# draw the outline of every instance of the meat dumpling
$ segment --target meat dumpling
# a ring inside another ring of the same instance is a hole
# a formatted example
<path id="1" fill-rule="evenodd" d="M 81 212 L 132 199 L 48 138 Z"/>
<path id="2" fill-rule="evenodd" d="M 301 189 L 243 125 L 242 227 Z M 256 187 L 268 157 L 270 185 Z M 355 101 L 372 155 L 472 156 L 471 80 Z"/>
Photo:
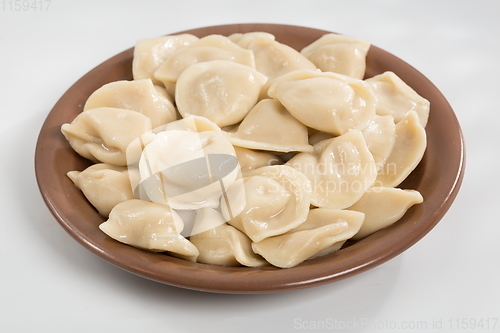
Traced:
<path id="1" fill-rule="evenodd" d="M 313 153 L 299 153 L 285 164 L 304 173 L 311 182 L 312 187 L 311 204 L 317 207 L 340 209 L 347 208 L 359 200 L 366 190 L 373 185 L 377 176 L 377 168 L 372 155 L 368 149 L 361 131 L 357 130 L 352 130 L 340 136 L 321 141 L 315 145 Z"/>
<path id="2" fill-rule="evenodd" d="M 306 127 L 289 113 L 278 101 L 271 99 L 264 99 L 257 103 L 249 112 L 235 131 L 227 134 L 228 138 L 234 145 L 247 148 L 278 152 L 293 152 L 304 151 L 311 152 L 313 148 L 308 142 L 308 132 Z"/>
<path id="3" fill-rule="evenodd" d="M 151 119 L 152 127 L 155 128 L 170 122 L 176 120 L 177 116 L 175 107 L 163 87 L 156 86 L 148 79 L 128 81 L 126 80 L 112 82 L 103 86 L 90 95 L 84 106 L 84 110 L 100 107 L 110 107 L 131 110 L 139 112 L 147 116 Z"/>
<path id="4" fill-rule="evenodd" d="M 220 61 L 216 60 L 196 64 L 189 67 L 182 73 L 178 80 L 175 99 L 179 113 L 184 117 L 191 115 L 203 116 L 209 119 L 221 127 L 237 124 L 242 120 L 257 102 L 261 89 L 268 79 L 253 68 L 230 61 Z"/>
<path id="5" fill-rule="evenodd" d="M 255 63 L 254 54 L 250 51 L 242 48 L 234 43 L 225 36 L 214 34 L 201 38 L 187 46 L 180 49 L 163 62 L 154 73 L 154 77 L 163 83 L 167 86 L 175 83 L 184 70 L 197 63 L 215 60 L 222 60 L 229 61 L 255 68 Z"/>
<path id="6" fill-rule="evenodd" d="M 110 165 L 111 164 L 99 163 L 90 166 L 82 171 L 71 171 L 66 174 L 82 192 L 90 203 L 96 208 L 101 215 L 107 217 L 114 206 L 121 202 L 135 198 L 133 194 L 129 177 L 127 167 Z"/>
<path id="7" fill-rule="evenodd" d="M 167 205 L 144 201 L 136 199 L 132 199 L 120 203 L 113 208 L 109 215 L 109 219 L 98 226 L 99 228 L 110 237 L 120 242 L 140 248 L 156 252 L 168 252 L 173 255 L 178 256 L 195 262 L 199 252 L 195 246 L 188 240 L 180 234 L 183 227 L 182 219 Z"/>
<path id="8" fill-rule="evenodd" d="M 366 68 L 366 56 L 370 47 L 370 43 L 362 39 L 344 35 L 331 33 L 324 35 L 312 43 L 302 49 L 300 53 L 310 60 L 320 69 L 324 72 L 333 72 L 349 76 L 358 79 L 363 79 Z"/>
<path id="9" fill-rule="evenodd" d="M 415 111 L 418 116 L 420 124 L 425 127 L 428 120 L 430 109 L 430 102 L 421 96 L 396 75 L 395 73 L 389 71 L 365 80 L 370 86 L 378 100 L 376 113 L 380 115 L 392 115 L 396 124 L 404 119 L 411 111 Z"/>
<path id="10" fill-rule="evenodd" d="M 368 84 L 363 81 L 339 74 L 326 72 L 300 70 L 292 72 L 278 78 L 271 82 L 267 93 L 269 97 L 277 99 L 292 115 L 305 125 L 317 130 L 334 135 L 341 135 L 352 129 L 364 129 L 374 116 L 377 101 Z"/>
<path id="11" fill-rule="evenodd" d="M 400 184 L 412 172 L 422 159 L 426 149 L 427 143 L 426 133 L 420 122 L 416 111 L 411 111 L 408 115 L 395 126 L 395 142 L 392 150 L 385 163 L 379 171 L 376 181 L 376 186 L 390 187 L 394 187 Z"/>
<path id="12" fill-rule="evenodd" d="M 252 51 L 255 56 L 255 68 L 260 72 L 264 74 L 270 79 L 276 78 L 292 71 L 304 69 L 309 70 L 313 70 L 317 69 L 315 65 L 303 55 L 296 50 L 289 46 L 281 43 L 275 40 L 275 36 L 271 34 L 263 32 L 251 32 L 245 34 L 230 36 L 237 44 L 244 48 Z"/>
<path id="13" fill-rule="evenodd" d="M 366 142 L 368 150 L 371 152 L 378 170 L 381 170 L 385 164 L 395 144 L 396 134 L 396 128 L 394 122 L 393 117 L 389 115 L 385 116 L 381 116 L 375 115 L 371 122 L 368 125 L 362 132 Z"/>
<path id="14" fill-rule="evenodd" d="M 259 242 L 255 242 L 251 245 L 254 252 L 261 255 L 269 262 L 273 265 L 282 268 L 291 268 L 312 257 L 315 257 L 326 249 L 339 248 L 336 244 L 341 244 L 359 231 L 364 219 L 364 214 L 356 211 L 332 209 L 320 208 L 310 210 L 307 220 L 298 227 L 291 230 L 284 234 L 267 238 Z"/>
<path id="15" fill-rule="evenodd" d="M 154 78 L 154 73 L 162 63 L 178 50 L 200 39 L 192 34 L 181 34 L 179 35 L 171 35 L 148 39 L 144 39 L 137 42 L 134 48 L 132 67 L 132 71 L 134 80 L 145 79 L 151 79 L 155 85 L 162 85 L 161 81 Z"/>
<path id="16" fill-rule="evenodd" d="M 247 174 L 243 181 L 243 186 L 245 194 L 245 199 L 242 203 L 241 213 L 232 215 L 224 201 L 221 206 L 223 216 L 227 222 L 247 235 L 252 241 L 257 242 L 269 237 L 284 233 L 298 226 L 306 220 L 310 205 L 311 185 L 306 176 L 293 168 L 283 165 L 273 165 L 259 168 Z M 228 197 L 238 197 L 241 187 L 235 191 L 233 187 L 229 187 L 227 191 Z"/>
<path id="17" fill-rule="evenodd" d="M 210 208 L 203 208 L 197 211 L 194 228 L 190 240 L 197 248 L 200 253 L 196 260 L 202 263 L 229 266 L 240 266 L 257 267 L 269 264 L 264 259 L 253 252 L 251 245 L 251 240 L 243 233 L 237 229 L 225 223 L 224 219 L 218 211 Z M 197 231 L 201 228 L 201 232 Z"/>
<path id="18" fill-rule="evenodd" d="M 347 209 L 361 212 L 365 214 L 365 219 L 360 229 L 353 238 L 355 240 L 363 238 L 398 221 L 412 205 L 423 203 L 423 196 L 417 190 L 409 190 L 396 188 L 382 187 L 373 187 L 366 192 L 360 200 Z"/>
<path id="19" fill-rule="evenodd" d="M 151 120 L 146 116 L 138 112 L 124 109 L 104 107 L 85 110 L 77 116 L 70 124 L 62 124 L 61 131 L 68 141 L 71 146 L 77 153 L 86 158 L 95 162 L 101 162 L 121 166 L 127 165 L 126 152 L 127 148 L 131 142 L 145 133 L 151 131 Z"/>

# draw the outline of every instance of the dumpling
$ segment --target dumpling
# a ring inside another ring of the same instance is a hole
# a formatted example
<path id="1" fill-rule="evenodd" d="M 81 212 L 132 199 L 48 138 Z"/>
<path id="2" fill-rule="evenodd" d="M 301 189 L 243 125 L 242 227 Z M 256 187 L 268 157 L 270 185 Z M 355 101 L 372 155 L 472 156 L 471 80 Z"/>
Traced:
<path id="1" fill-rule="evenodd" d="M 400 184 L 415 168 L 419 163 L 424 155 L 427 143 L 426 134 L 425 130 L 420 123 L 416 111 L 411 111 L 408 115 L 395 126 L 395 144 L 386 162 L 379 171 L 376 181 L 376 186 L 390 187 L 394 187 Z"/>
<path id="2" fill-rule="evenodd" d="M 270 79 L 276 78 L 292 71 L 304 69 L 309 70 L 315 70 L 316 66 L 304 56 L 290 46 L 278 42 L 272 34 L 260 32 L 242 34 L 241 36 L 237 35 L 231 38 L 239 45 L 246 49 L 253 51 L 255 58 L 255 68 L 260 72 L 264 74 Z"/>
<path id="3" fill-rule="evenodd" d="M 108 220 L 99 225 L 99 228 L 110 237 L 120 242 L 140 248 L 156 252 L 168 252 L 176 256 L 180 256 L 185 259 L 196 261 L 199 252 L 195 246 L 188 240 L 179 234 L 183 227 L 181 218 L 169 207 L 170 206 L 134 199 L 117 204 L 112 210 Z"/>
<path id="4" fill-rule="evenodd" d="M 380 115 L 392 115 L 396 124 L 404 119 L 411 111 L 415 111 L 418 116 L 420 124 L 425 127 L 427 123 L 430 110 L 430 102 L 421 96 L 410 87 L 393 72 L 387 72 L 365 80 L 370 85 L 378 100 L 376 113 Z"/>
<path id="5" fill-rule="evenodd" d="M 271 153 L 262 151 L 258 151 L 242 147 L 234 146 L 242 174 L 244 175 L 248 172 L 255 169 L 266 166 L 283 164 L 283 161 L 277 156 Z"/>
<path id="6" fill-rule="evenodd" d="M 198 40 L 199 38 L 190 34 L 181 34 L 179 35 L 175 35 L 163 36 L 155 38 L 141 40 L 136 43 L 134 50 L 132 66 L 132 71 L 134 80 L 145 79 L 151 79 L 155 85 L 161 85 L 161 81 L 154 78 L 154 73 L 161 64 L 173 54 L 180 49 Z"/>
<path id="7" fill-rule="evenodd" d="M 235 132 L 226 134 L 233 145 L 247 148 L 279 152 L 296 152 L 301 151 L 312 152 L 312 147 L 308 142 L 308 132 L 306 126 L 293 117 L 278 101 L 271 99 L 264 99 L 257 103 L 249 112 L 238 127 Z"/>
<path id="8" fill-rule="evenodd" d="M 306 220 L 309 209 L 311 190 L 311 184 L 305 175 L 290 167 L 283 165 L 260 167 L 244 178 L 244 185 L 245 199 L 241 213 L 232 215 L 224 201 L 221 206 L 223 216 L 228 223 L 246 234 L 252 241 L 257 242 L 269 237 L 284 233 L 298 226 Z M 229 187 L 227 191 L 228 197 L 240 197 L 240 188 Z"/>
<path id="9" fill-rule="evenodd" d="M 71 171 L 66 174 L 83 193 L 87 199 L 98 211 L 102 215 L 107 217 L 113 207 L 119 203 L 127 200 L 134 199 L 127 168 L 122 166 L 116 166 L 103 163 L 99 163 L 90 166 L 81 172 L 77 171 Z"/>
<path id="10" fill-rule="evenodd" d="M 363 81 L 339 74 L 324 72 L 302 70 L 289 73 L 274 80 L 270 85 L 268 92 L 269 97 L 277 99 L 294 117 L 307 126 L 317 130 L 334 135 L 341 135 L 352 129 L 364 129 L 375 115 L 376 99 L 368 84 Z"/>
<path id="11" fill-rule="evenodd" d="M 317 207 L 341 209 L 347 208 L 359 200 L 366 190 L 374 184 L 377 174 L 376 165 L 372 155 L 368 149 L 361 131 L 357 130 L 351 130 L 345 134 L 331 139 L 321 141 L 315 145 L 313 153 L 299 153 L 285 164 L 305 174 L 311 182 L 312 187 L 311 204 Z"/>
<path id="12" fill-rule="evenodd" d="M 140 191 L 144 192 L 149 200 L 161 203 L 167 202 L 174 209 L 196 209 L 204 207 L 216 208 L 223 193 L 224 187 L 232 184 L 240 174 L 238 162 L 233 146 L 220 131 L 209 131 L 195 132 L 184 130 L 167 130 L 157 134 L 151 142 L 147 144 L 142 152 L 138 165 L 140 176 Z"/>
<path id="13" fill-rule="evenodd" d="M 253 251 L 262 256 L 273 265 L 282 268 L 291 268 L 327 249 L 334 247 L 338 249 L 337 243 L 342 243 L 357 233 L 363 222 L 364 218 L 364 214 L 359 212 L 344 210 L 318 208 L 310 210 L 307 220 L 297 228 L 293 229 L 282 235 L 267 238 L 259 242 L 253 242 L 252 247 Z"/>
<path id="14" fill-rule="evenodd" d="M 358 79 L 363 79 L 366 68 L 366 56 L 370 47 L 370 43 L 362 39 L 344 35 L 331 33 L 324 35 L 312 43 L 302 49 L 300 53 L 310 60 L 320 69 L 325 72 L 333 72 L 349 76 Z"/>
<path id="15" fill-rule="evenodd" d="M 160 65 L 154 74 L 155 78 L 167 85 L 175 83 L 183 71 L 192 65 L 197 63 L 215 60 L 222 60 L 229 61 L 255 68 L 255 63 L 254 54 L 250 51 L 242 48 L 234 43 L 226 37 L 221 35 L 210 35 L 202 38 L 181 49 L 176 52 Z"/>
<path id="16" fill-rule="evenodd" d="M 393 117 L 389 115 L 385 116 L 381 116 L 375 115 L 375 116 L 365 129 L 362 132 L 366 142 L 368 150 L 371 152 L 378 170 L 381 170 L 385 164 L 395 144 L 396 135 Z"/>
<path id="17" fill-rule="evenodd" d="M 417 190 L 407 190 L 395 188 L 379 187 L 373 187 L 366 192 L 360 200 L 347 209 L 361 212 L 365 214 L 365 219 L 360 229 L 353 238 L 355 240 L 363 238 L 375 232 L 392 224 L 400 219 L 412 205 L 423 203 L 423 196 Z"/>
<path id="18" fill-rule="evenodd" d="M 146 116 L 136 111 L 114 108 L 102 107 L 88 110 L 82 112 L 73 120 L 71 124 L 62 124 L 61 130 L 71 146 L 77 153 L 86 158 L 95 162 L 101 162 L 121 166 L 127 165 L 126 152 L 128 145 L 143 134 L 151 130 L 151 120 Z"/>
<path id="19" fill-rule="evenodd" d="M 178 79 L 175 99 L 179 113 L 184 117 L 191 115 L 203 116 L 209 119 L 221 127 L 236 124 L 242 120 L 257 102 L 261 89 L 267 80 L 265 76 L 250 67 L 233 62 L 216 60 L 193 65 L 186 69 Z"/>
<path id="20" fill-rule="evenodd" d="M 274 41 L 276 37 L 272 34 L 267 32 L 260 32 L 256 31 L 258 32 L 239 33 L 235 33 L 228 36 L 229 39 L 240 46 L 246 49 L 248 49 L 250 44 L 254 41 L 257 40 L 263 40 Z"/>
<path id="21" fill-rule="evenodd" d="M 151 119 L 152 127 L 155 128 L 161 125 L 174 121 L 177 117 L 176 110 L 164 88 L 155 85 L 148 79 L 128 81 L 126 80 L 112 82 L 103 86 L 90 95 L 85 104 L 84 110 L 101 107 L 110 107 L 131 110 L 139 112 L 147 116 Z"/>
<path id="22" fill-rule="evenodd" d="M 269 264 L 263 258 L 255 254 L 252 250 L 251 241 L 245 234 L 233 227 L 225 223 L 224 219 L 218 211 L 210 208 L 203 208 L 197 211 L 195 222 L 194 232 L 189 239 L 197 248 L 200 254 L 197 258 L 197 262 L 209 264 L 228 266 L 240 266 L 257 267 Z M 200 227 L 203 231 L 197 232 Z"/>

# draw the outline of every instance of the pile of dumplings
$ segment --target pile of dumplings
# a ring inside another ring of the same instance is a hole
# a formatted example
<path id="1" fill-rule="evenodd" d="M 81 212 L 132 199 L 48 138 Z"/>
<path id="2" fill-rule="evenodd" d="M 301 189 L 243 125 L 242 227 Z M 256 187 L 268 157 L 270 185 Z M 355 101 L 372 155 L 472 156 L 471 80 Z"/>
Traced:
<path id="1" fill-rule="evenodd" d="M 326 34 L 299 51 L 277 41 L 273 35 L 265 32 L 249 32 L 227 36 L 211 35 L 200 38 L 190 34 L 173 35 L 139 41 L 135 46 L 132 71 L 134 79 L 109 83 L 96 90 L 87 100 L 83 110 L 72 122 L 61 127 L 62 133 L 76 152 L 95 163 L 82 171 L 70 171 L 67 175 L 106 220 L 98 227 L 111 238 L 134 247 L 166 254 L 194 262 L 217 265 L 257 267 L 269 264 L 281 268 L 293 267 L 308 259 L 338 251 L 348 239 L 359 240 L 399 220 L 412 205 L 423 203 L 423 198 L 419 191 L 397 188 L 421 161 L 426 147 L 426 126 L 430 107 L 428 102 L 391 71 L 365 79 L 366 56 L 371 44 L 361 39 L 337 34 Z"/>

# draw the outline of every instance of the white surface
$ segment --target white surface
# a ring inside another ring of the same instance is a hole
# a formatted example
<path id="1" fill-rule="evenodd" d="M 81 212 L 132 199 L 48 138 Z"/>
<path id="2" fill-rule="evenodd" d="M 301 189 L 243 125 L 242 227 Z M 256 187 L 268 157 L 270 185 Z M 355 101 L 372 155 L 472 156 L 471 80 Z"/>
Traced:
<path id="1" fill-rule="evenodd" d="M 53 1 L 44 3 L 44 11 L 16 11 L 7 0 L 0 2 L 0 143 L 0 172 L 2 221 L 0 225 L 0 254 L 2 270 L 0 277 L 0 324 L 3 332 L 281 332 L 308 331 L 383 332 L 421 331 L 430 332 L 472 331 L 473 322 L 482 320 L 483 327 L 475 327 L 478 332 L 500 331 L 499 245 L 498 192 L 499 139 L 500 45 L 500 1 L 330 1 L 325 0 L 291 1 L 256 0 L 248 1 Z M 302 25 L 361 37 L 409 62 L 436 84 L 453 107 L 461 123 L 467 145 L 467 168 L 462 188 L 453 206 L 439 224 L 422 240 L 398 257 L 368 272 L 328 285 L 297 291 L 266 295 L 220 295 L 184 290 L 149 281 L 115 267 L 99 258 L 73 240 L 57 223 L 43 203 L 35 181 L 33 165 L 34 148 L 40 127 L 51 108 L 70 85 L 100 62 L 133 45 L 137 40 L 208 25 L 257 22 Z"/>

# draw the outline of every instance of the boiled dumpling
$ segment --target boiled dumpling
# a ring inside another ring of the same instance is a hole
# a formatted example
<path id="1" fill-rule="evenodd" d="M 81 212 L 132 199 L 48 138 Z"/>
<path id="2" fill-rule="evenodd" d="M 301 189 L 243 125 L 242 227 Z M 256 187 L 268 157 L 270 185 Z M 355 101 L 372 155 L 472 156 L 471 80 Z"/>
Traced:
<path id="1" fill-rule="evenodd" d="M 99 163 L 90 166 L 81 172 L 77 171 L 71 171 L 66 174 L 82 192 L 90 203 L 96 208 L 101 215 L 107 217 L 114 206 L 121 202 L 134 198 L 131 187 L 128 171 L 126 167 L 112 165 L 103 163 Z"/>
<path id="2" fill-rule="evenodd" d="M 369 83 L 378 100 L 376 113 L 380 115 L 392 115 L 396 124 L 404 119 L 411 111 L 415 111 L 418 116 L 420 124 L 425 127 L 429 118 L 430 105 L 429 101 L 421 96 L 410 87 L 393 72 L 387 72 L 365 80 L 365 82 Z"/>
<path id="3" fill-rule="evenodd" d="M 135 199 L 132 199 L 118 204 L 114 207 L 109 215 L 109 219 L 101 224 L 99 228 L 110 237 L 120 242 L 144 249 L 157 252 L 169 252 L 174 255 L 182 257 L 194 261 L 199 254 L 197 248 L 188 240 L 179 234 L 183 227 L 182 220 L 169 206 Z"/>
<path id="4" fill-rule="evenodd" d="M 234 147 L 243 176 L 248 172 L 255 169 L 266 166 L 283 164 L 283 161 L 277 156 L 271 153 L 263 151 L 258 151 L 242 147 L 234 146 Z"/>
<path id="5" fill-rule="evenodd" d="M 282 235 L 267 238 L 259 242 L 254 242 L 252 245 L 254 252 L 262 256 L 273 265 L 282 268 L 291 268 L 312 257 L 316 256 L 324 250 L 329 249 L 333 246 L 338 249 L 337 243 L 342 243 L 357 233 L 363 222 L 365 214 L 358 212 L 345 210 L 318 208 L 310 210 L 307 220 L 297 228 L 293 229 Z"/>
<path id="6" fill-rule="evenodd" d="M 136 43 L 133 56 L 132 69 L 133 77 L 135 80 L 142 79 L 151 79 L 155 85 L 160 85 L 162 82 L 154 78 L 154 73 L 161 64 L 173 54 L 180 49 L 198 40 L 199 38 L 190 34 L 181 34 L 179 35 L 173 35 L 141 40 Z"/>
<path id="7" fill-rule="evenodd" d="M 333 72 L 359 79 L 363 79 L 366 68 L 366 56 L 370 46 L 370 42 L 358 38 L 333 33 L 326 34 L 301 50 L 301 53 L 310 60 L 320 69 L 325 72 Z"/>
<path id="8" fill-rule="evenodd" d="M 168 96 L 164 88 L 156 86 L 148 79 L 128 81 L 126 80 L 112 82 L 101 87 L 91 94 L 85 103 L 84 110 L 100 107 L 109 107 L 125 109 L 137 111 L 147 116 L 151 119 L 152 127 L 155 128 L 161 125 L 174 121 L 177 117 L 175 108 Z"/>
<path id="9" fill-rule="evenodd" d="M 138 112 L 129 110 L 114 108 L 102 107 L 88 110 L 82 112 L 73 120 L 71 124 L 62 124 L 61 130 L 73 149 L 82 156 L 95 162 L 100 162 L 123 166 L 127 165 L 126 152 L 128 145 L 143 134 L 151 130 L 151 122 L 148 117 Z"/>
<path id="10" fill-rule="evenodd" d="M 253 241 L 258 242 L 268 237 L 284 233 L 298 226 L 306 220 L 309 208 L 311 189 L 311 184 L 305 175 L 290 167 L 282 165 L 262 167 L 250 173 L 244 179 L 245 200 L 241 202 L 243 208 L 239 214 L 231 215 L 232 211 L 227 208 L 226 204 L 222 201 L 222 213 L 228 223 L 243 232 Z M 229 187 L 227 191 L 228 197 L 239 197 L 241 188 L 236 189 Z"/>
<path id="11" fill-rule="evenodd" d="M 235 33 L 228 36 L 229 39 L 240 46 L 246 49 L 248 49 L 250 44 L 255 41 L 258 40 L 263 40 L 274 41 L 276 37 L 272 34 L 267 32 L 249 32 L 247 33 Z"/>
<path id="12" fill-rule="evenodd" d="M 167 85 L 175 83 L 183 71 L 192 65 L 197 63 L 215 60 L 221 60 L 230 61 L 255 68 L 254 54 L 250 51 L 242 48 L 234 43 L 225 36 L 217 35 L 210 35 L 200 39 L 181 49 L 176 52 L 160 65 L 154 74 L 155 78 Z"/>
<path id="13" fill-rule="evenodd" d="M 209 131 L 195 132 L 184 130 L 167 130 L 157 134 L 154 138 L 143 150 L 138 164 L 141 188 L 149 200 L 160 203 L 167 202 L 174 209 L 196 209 L 204 207 L 217 208 L 225 186 L 231 185 L 239 175 L 238 161 L 233 147 L 221 131 Z"/>
<path id="14" fill-rule="evenodd" d="M 249 112 L 238 127 L 234 133 L 228 133 L 228 138 L 235 146 L 239 146 L 254 149 L 279 152 L 296 152 L 301 151 L 312 152 L 312 147 L 308 142 L 308 132 L 306 126 L 293 117 L 278 101 L 271 99 L 264 99 L 257 103 Z"/>
<path id="15" fill-rule="evenodd" d="M 408 115 L 395 126 L 396 137 L 394 146 L 386 162 L 379 171 L 376 181 L 376 186 L 394 187 L 400 184 L 415 168 L 421 160 L 425 152 L 427 142 L 425 130 L 420 123 L 416 111 L 411 111 Z"/>
<path id="16" fill-rule="evenodd" d="M 268 264 L 264 259 L 253 252 L 251 246 L 251 241 L 245 234 L 233 227 L 225 223 L 224 219 L 218 211 L 210 208 L 201 208 L 197 213 L 193 230 L 193 235 L 191 235 L 190 240 L 198 249 L 200 253 L 196 260 L 202 263 L 229 266 L 242 266 L 256 267 Z M 200 233 L 197 229 L 201 229 Z"/>
<path id="17" fill-rule="evenodd" d="M 361 131 L 357 130 L 352 130 L 341 136 L 321 141 L 315 145 L 313 153 L 299 153 L 285 164 L 294 168 L 305 174 L 311 182 L 312 188 L 311 204 L 318 207 L 341 209 L 348 207 L 361 198 L 365 191 L 373 185 L 377 175 L 376 166 L 372 155 L 368 149 Z"/>
<path id="18" fill-rule="evenodd" d="M 377 171 L 381 170 L 385 164 L 395 144 L 396 135 L 393 117 L 389 115 L 385 116 L 381 116 L 375 115 L 371 122 L 368 125 L 362 132 L 366 142 L 368 150 L 371 152 L 377 167 Z"/>
<path id="19" fill-rule="evenodd" d="M 361 199 L 348 209 L 361 212 L 365 214 L 365 219 L 358 233 L 352 238 L 356 240 L 363 238 L 379 230 L 392 224 L 401 218 L 412 205 L 423 203 L 423 196 L 417 190 L 407 190 L 395 188 L 377 187 L 373 187 L 365 193 Z"/>
<path id="20" fill-rule="evenodd" d="M 302 69 L 315 70 L 316 66 L 304 56 L 294 49 L 287 45 L 278 42 L 272 34 L 260 32 L 253 32 L 231 37 L 239 45 L 246 49 L 253 51 L 255 58 L 255 68 L 260 72 L 264 74 L 270 79 L 276 78 L 292 71 Z"/>
<path id="21" fill-rule="evenodd" d="M 341 135 L 352 129 L 364 129 L 375 115 L 376 99 L 368 84 L 363 81 L 339 74 L 324 72 L 302 70 L 289 73 L 274 80 L 270 85 L 268 92 L 269 97 L 277 99 L 292 115 L 305 125 L 317 130 L 334 135 Z"/>
<path id="22" fill-rule="evenodd" d="M 216 60 L 193 65 L 186 69 L 178 79 L 176 93 L 176 102 L 179 113 L 184 117 L 191 115 L 197 115 L 206 117 L 221 127 L 236 124 L 242 120 L 257 102 L 262 86 L 266 83 L 267 79 L 264 75 L 247 66 L 228 61 Z"/>

